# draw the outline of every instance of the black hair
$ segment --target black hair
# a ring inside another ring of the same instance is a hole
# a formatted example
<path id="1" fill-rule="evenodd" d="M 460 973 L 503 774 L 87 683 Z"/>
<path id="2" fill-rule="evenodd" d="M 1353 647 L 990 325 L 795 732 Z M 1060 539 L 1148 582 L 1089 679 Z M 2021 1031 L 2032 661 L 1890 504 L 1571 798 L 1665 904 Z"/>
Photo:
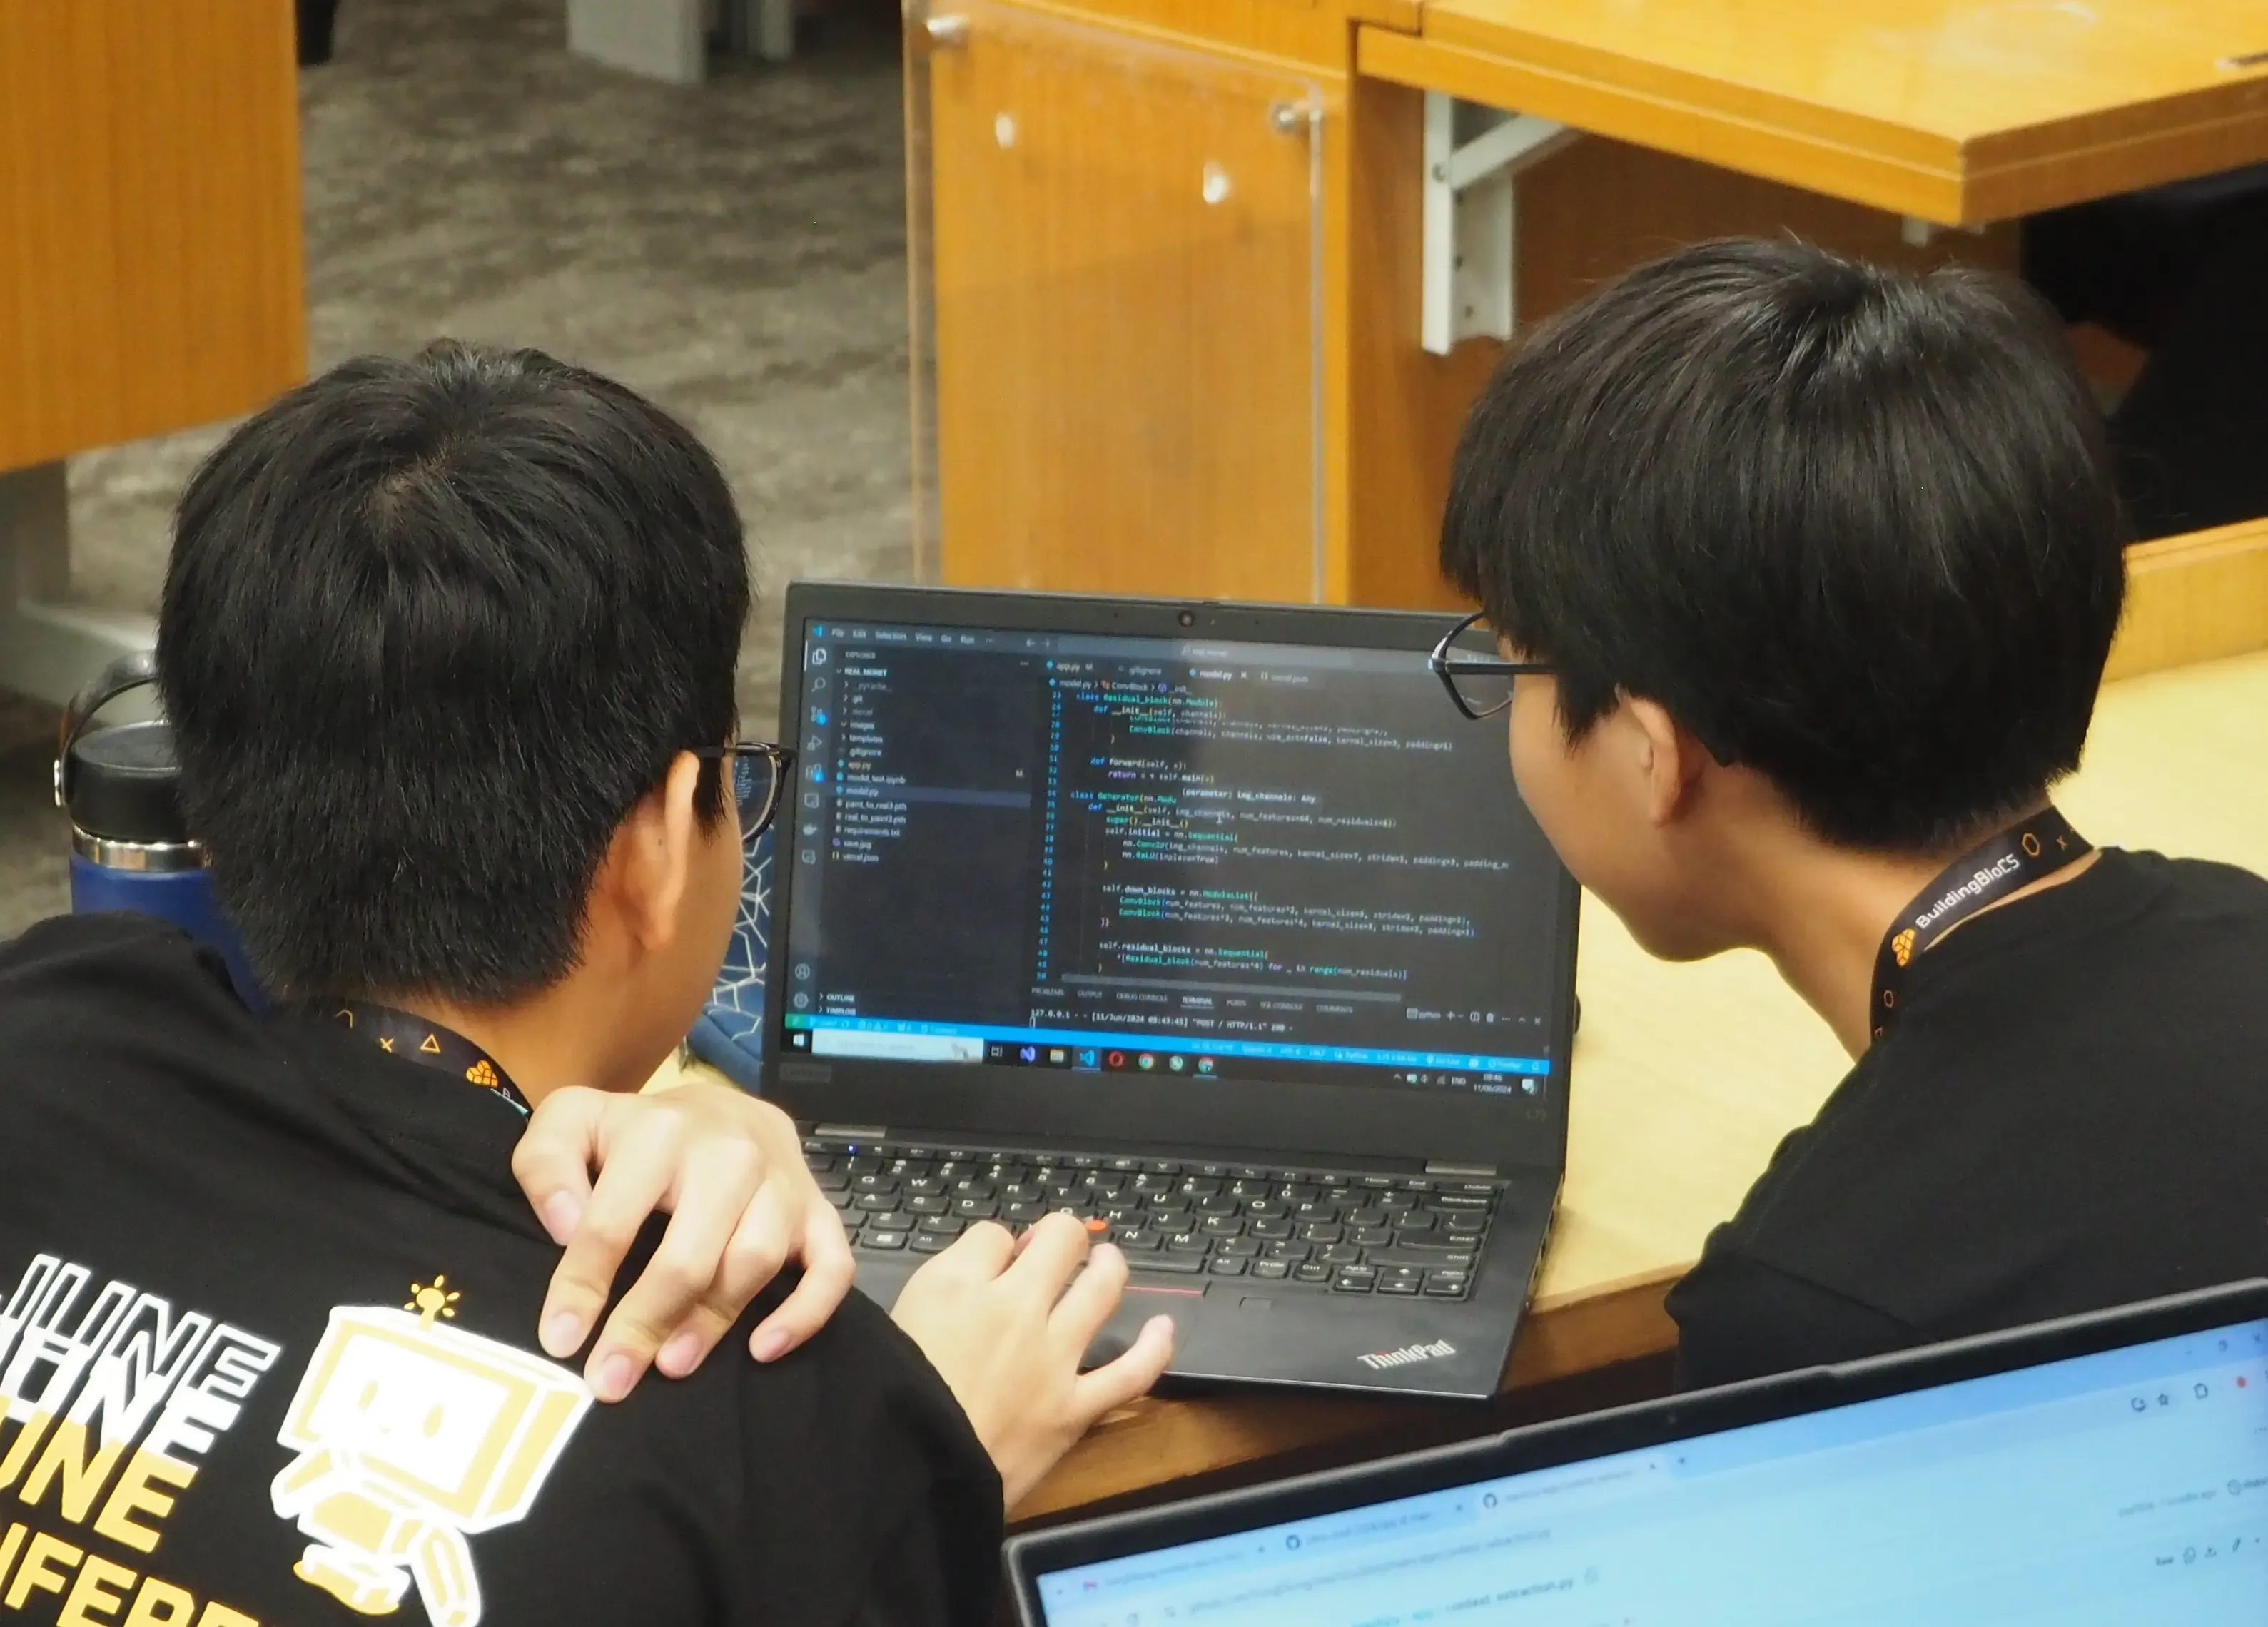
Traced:
<path id="1" fill-rule="evenodd" d="M 265 986 L 280 996 L 426 995 L 478 1004 L 507 1002 L 554 984 L 577 963 L 589 887 L 622 821 L 684 748 L 726 743 L 734 730 L 734 668 L 750 593 L 741 526 L 724 475 L 688 430 L 622 385 L 534 350 L 499 351 L 443 341 L 413 359 L 359 357 L 292 390 L 236 430 L 197 471 L 180 504 L 158 624 L 158 685 L 179 750 L 184 814 Z M 698 811 L 711 824 L 723 814 L 721 777 L 705 763 Z"/>
<path id="2" fill-rule="evenodd" d="M 1469 418 L 1457 451 L 1440 548 L 1443 571 L 1528 657 L 1554 666 L 1565 728 L 1577 740 L 1624 694 L 1659 703 L 1722 762 L 1748 764 L 1776 783 L 1809 828 L 1834 843 L 1882 851 L 1939 852 L 2017 813 L 2078 762 L 2124 594 L 2124 533 L 2101 417 L 2059 328 L 2039 299 L 2008 279 L 1958 269 L 1912 276 L 1789 242 L 1724 240 L 1697 245 L 1630 271 L 1540 327 L 1501 363 Z"/>

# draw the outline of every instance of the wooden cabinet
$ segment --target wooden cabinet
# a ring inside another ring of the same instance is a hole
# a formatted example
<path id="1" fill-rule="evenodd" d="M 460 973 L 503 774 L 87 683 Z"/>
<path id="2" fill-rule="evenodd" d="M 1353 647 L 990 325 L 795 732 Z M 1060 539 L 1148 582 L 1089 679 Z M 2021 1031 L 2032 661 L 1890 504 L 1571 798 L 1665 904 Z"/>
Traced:
<path id="1" fill-rule="evenodd" d="M 2113 0 L 2095 7 L 1920 7 L 1865 0 L 1857 19 L 1801 0 L 1723 0 L 1730 32 L 1668 0 L 909 0 L 907 85 L 915 351 L 917 559 L 924 578 L 961 585 L 1449 607 L 1436 567 L 1440 520 L 1458 429 L 1502 347 L 1473 338 L 1439 356 L 1422 349 L 1425 95 L 1459 96 L 1588 132 L 1519 175 L 1513 288 L 1521 324 L 1535 323 L 1630 266 L 1700 237 L 1786 233 L 1889 264 L 2015 266 L 2014 208 L 2253 157 L 2268 99 L 2268 69 L 2154 57 L 2104 78 L 2170 0 Z M 2086 75 L 2026 78 L 1972 57 L 1978 28 L 2029 34 L 2007 61 L 2065 62 L 2085 44 Z M 1961 101 L 1974 140 L 1896 114 L 1910 78 Z M 2225 33 L 2239 0 L 2179 0 L 2176 34 L 2193 42 Z M 1868 67 L 1851 84 L 1804 68 L 1811 48 Z M 2039 96 L 2068 99 L 2080 125 L 2043 113 Z M 1786 14 L 1784 50 L 1756 17 Z M 1994 222 L 1945 232 L 1927 219 Z M 1858 170 L 1904 178 L 1859 185 Z"/>
<path id="2" fill-rule="evenodd" d="M 919 569 L 924 578 L 964 585 L 1442 607 L 1454 603 L 1435 569 L 1438 529 L 1457 431 L 1501 347 L 1471 339 L 1444 357 L 1419 348 L 1423 94 L 1414 86 L 1353 74 L 1359 43 L 1415 24 L 1386 0 L 919 0 L 909 13 L 908 81 Z M 1733 231 L 1784 232 L 1898 264 L 2014 263 L 2014 232 L 1942 233 L 1916 247 L 1897 216 L 1624 143 L 1592 137 L 1522 175 L 1518 303 L 1524 321 L 1548 316 L 1602 279 L 1682 241 Z"/>
<path id="3" fill-rule="evenodd" d="M 282 0 L 0 0 L 0 687 L 62 703 L 114 656 L 148 647 L 154 632 L 145 617 L 70 606 L 65 458 L 73 453 L 232 416 L 256 408 L 303 377 L 306 351 L 294 10 Z"/>
<path id="4" fill-rule="evenodd" d="M 1108 26 L 1033 5 L 937 2 L 908 13 L 918 456 L 924 485 L 925 563 L 951 584 L 1241 598 L 1322 598 L 1324 587 L 1322 328 L 1323 155 L 1332 115 L 1322 78 L 1295 62 L 1178 43 L 1168 34 Z"/>
<path id="5" fill-rule="evenodd" d="M 0 0 L 0 471 L 47 462 L 81 450 L 229 416 L 255 407 L 302 376 L 305 362 L 297 74 L 291 6 L 270 0 Z"/>

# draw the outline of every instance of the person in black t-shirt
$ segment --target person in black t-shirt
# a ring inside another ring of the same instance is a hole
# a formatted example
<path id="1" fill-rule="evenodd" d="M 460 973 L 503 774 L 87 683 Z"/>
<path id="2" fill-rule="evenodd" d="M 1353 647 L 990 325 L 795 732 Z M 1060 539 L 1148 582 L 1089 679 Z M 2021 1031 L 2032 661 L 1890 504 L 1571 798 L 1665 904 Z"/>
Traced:
<path id="1" fill-rule="evenodd" d="M 914 1277 L 892 1318 L 855 1294 L 798 1351 L 769 1362 L 718 1361 L 606 1406 L 636 1375 L 563 1364 L 598 1321 L 594 1305 L 535 1342 L 556 1248 L 512 1178 L 526 1115 L 570 1090 L 635 1091 L 684 1033 L 717 973 L 739 901 L 742 845 L 777 799 L 779 751 L 736 741 L 733 677 L 749 588 L 740 527 L 721 473 L 688 432 L 627 389 L 541 355 L 441 345 L 413 361 L 354 361 L 289 394 L 230 436 L 184 494 L 159 615 L 158 676 L 179 749 L 183 809 L 276 1009 L 255 1017 L 231 992 L 218 961 L 165 924 L 124 915 L 58 918 L 0 949 L 0 1604 L 32 1621 L 194 1627 L 401 1618 L 435 1623 L 976 1623 L 989 1616 L 1003 1513 L 1100 1413 L 1146 1389 L 1171 1352 L 1162 1318 L 1116 1363 L 1081 1375 L 1078 1361 L 1123 1286 L 1124 1260 L 1059 1215 L 1017 1237 L 981 1225 Z M 656 1267 L 730 1307 L 773 1269 L 711 1239 Z M 745 1338 L 794 1294 L 792 1272 L 765 1290 L 736 1324 Z M 751 1156 L 731 1135 L 696 1137 L 689 1160 Z M 761 1188 L 746 1226 L 777 1254 Z M 580 1171 L 530 1179 L 573 1196 Z"/>
<path id="2" fill-rule="evenodd" d="M 1446 575 L 1480 604 L 1503 649 L 1491 677 L 1508 699 L 1511 760 L 1522 795 L 1572 870 L 1657 955 L 1684 961 L 1743 946 L 1763 950 L 1856 1060 L 1813 1124 L 1793 1134 L 1671 1297 L 1683 1383 L 1714 1383 L 1999 1328 L 2268 1271 L 2268 881 L 2225 865 L 2086 847 L 2048 807 L 2050 786 L 2077 765 L 2124 595 L 2123 528 L 2100 416 L 2052 318 L 2019 284 L 1967 270 L 1904 275 L 1786 242 L 1699 244 L 1627 274 L 1541 327 L 1506 357 L 1471 414 L 1458 449 L 1440 554 Z"/>

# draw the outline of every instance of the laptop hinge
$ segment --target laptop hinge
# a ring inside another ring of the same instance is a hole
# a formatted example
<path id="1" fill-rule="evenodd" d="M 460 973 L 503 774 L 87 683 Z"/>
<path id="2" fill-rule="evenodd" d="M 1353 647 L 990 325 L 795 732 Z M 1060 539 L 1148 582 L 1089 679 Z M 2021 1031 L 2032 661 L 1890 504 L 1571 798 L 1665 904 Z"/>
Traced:
<path id="1" fill-rule="evenodd" d="M 850 1141 L 871 1141 L 887 1139 L 887 1127 L 879 1125 L 850 1125 L 821 1123 L 815 1126 L 812 1133 L 817 1138 Z"/>
<path id="2" fill-rule="evenodd" d="M 1492 1178 L 1498 1174 L 1496 1167 L 1429 1160 L 1425 1166 L 1425 1173 L 1430 1175 L 1476 1178 Z"/>

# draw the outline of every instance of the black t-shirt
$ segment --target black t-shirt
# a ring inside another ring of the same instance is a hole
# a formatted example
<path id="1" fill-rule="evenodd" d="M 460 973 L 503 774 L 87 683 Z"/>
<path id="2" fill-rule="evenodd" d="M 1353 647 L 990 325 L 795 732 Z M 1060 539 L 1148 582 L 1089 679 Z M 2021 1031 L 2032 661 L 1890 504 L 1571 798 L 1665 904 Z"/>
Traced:
<path id="1" fill-rule="evenodd" d="M 46 922 L 0 954 L 0 1601 L 31 1622 L 130 1620 L 156 1627 L 360 1622 L 379 1613 L 409 1623 L 974 1623 L 988 1618 L 1001 1527 L 1000 1482 L 942 1380 L 873 1304 L 855 1293 L 806 1349 L 769 1367 L 747 1360 L 744 1340 L 761 1304 L 695 1376 L 646 1381 L 622 1404 L 596 1404 L 574 1370 L 540 1355 L 533 1334 L 556 1254 L 512 1180 L 508 1160 L 526 1121 L 503 1097 L 380 1050 L 313 1015 L 256 1020 L 228 993 L 219 965 L 169 929 L 130 917 Z"/>
<path id="2" fill-rule="evenodd" d="M 1700 1262 L 1668 1298 L 1680 1331 L 1679 1381 L 1708 1385 L 1969 1335 L 2268 1273 L 2268 880 L 2226 865 L 2109 850 L 2082 875 L 1966 923 L 1909 968 L 1899 1021 L 1853 1067 L 1811 1124 L 1786 1137 L 1734 1218 L 1712 1233 Z"/>

